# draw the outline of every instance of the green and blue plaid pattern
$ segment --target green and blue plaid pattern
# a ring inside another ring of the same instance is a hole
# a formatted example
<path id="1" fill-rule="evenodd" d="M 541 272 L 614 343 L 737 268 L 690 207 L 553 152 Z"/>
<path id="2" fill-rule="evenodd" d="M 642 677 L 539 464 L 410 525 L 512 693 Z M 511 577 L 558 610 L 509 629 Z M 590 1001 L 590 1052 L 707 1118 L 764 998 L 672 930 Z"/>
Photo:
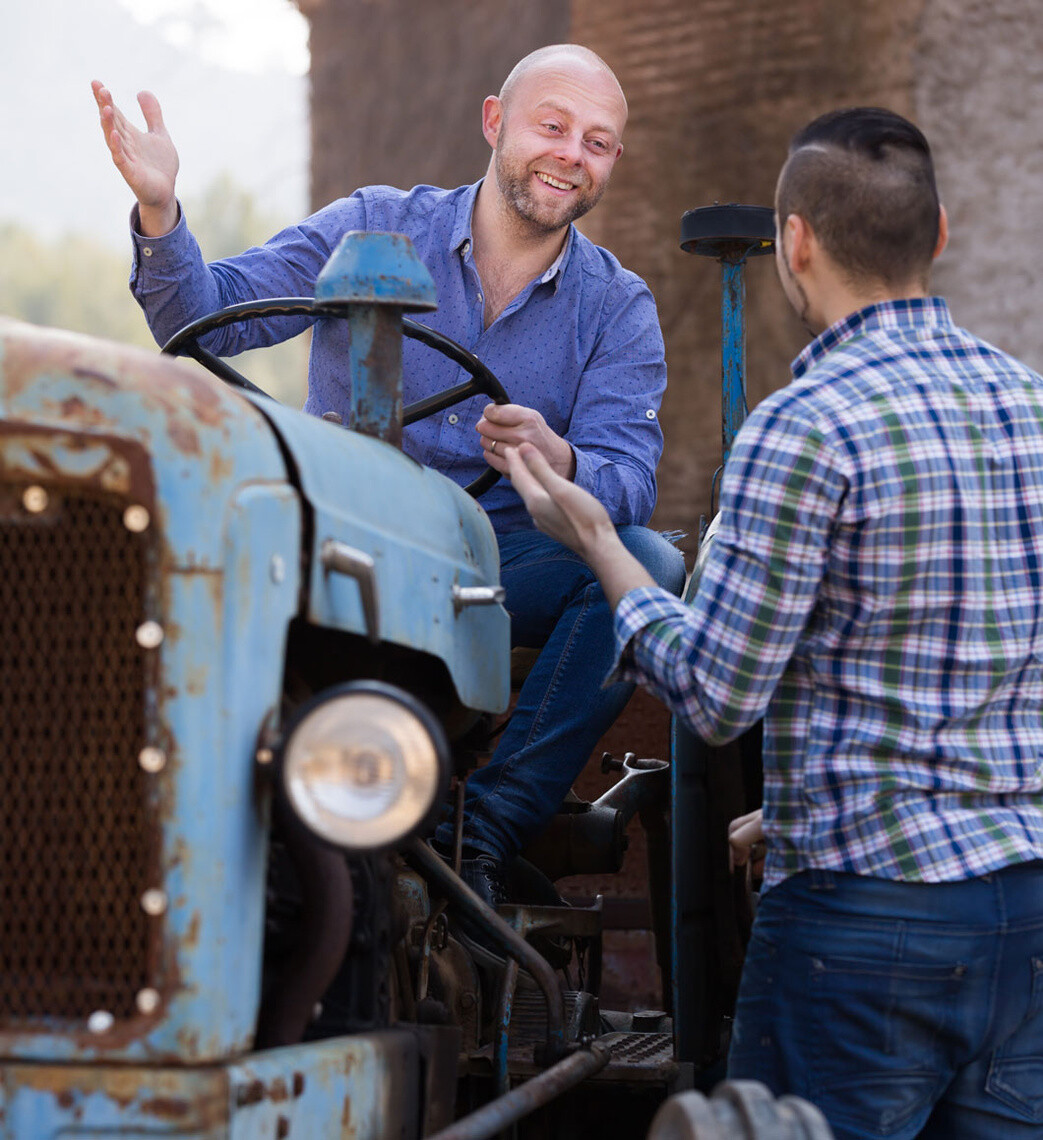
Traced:
<path id="1" fill-rule="evenodd" d="M 765 887 L 806 868 L 821 867 L 892 879 L 932 882 L 968 878 L 1043 854 L 1043 378 L 952 324 L 945 302 L 934 298 L 882 303 L 862 310 L 826 330 L 793 362 L 794 381 L 756 406 L 738 436 L 722 483 L 720 523 L 691 608 L 658 590 L 638 589 L 624 597 L 616 616 L 621 658 L 616 675 L 640 681 L 663 698 L 698 735 L 720 743 L 764 717 L 765 825 L 770 842 Z"/>

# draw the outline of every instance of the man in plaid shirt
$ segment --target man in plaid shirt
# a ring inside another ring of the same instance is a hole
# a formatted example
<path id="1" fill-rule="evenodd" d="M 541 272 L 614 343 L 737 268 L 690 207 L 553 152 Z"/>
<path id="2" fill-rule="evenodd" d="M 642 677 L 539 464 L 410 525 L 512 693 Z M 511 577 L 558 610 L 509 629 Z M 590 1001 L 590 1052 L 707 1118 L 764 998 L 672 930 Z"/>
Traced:
<path id="1" fill-rule="evenodd" d="M 785 293 L 815 338 L 793 364 L 793 381 L 756 407 L 737 438 L 724 476 L 719 525 L 690 608 L 655 587 L 621 547 L 603 510 L 524 447 L 510 456 L 510 474 L 539 525 L 585 557 L 598 574 L 616 613 L 620 676 L 639 679 L 710 743 L 723 743 L 763 717 L 765 878 L 736 1013 L 728 1073 L 808 1098 L 824 1111 L 838 1137 L 1043 1137 L 1043 379 L 952 323 L 944 300 L 928 296 L 928 270 L 948 237 L 928 144 L 917 127 L 889 111 L 861 108 L 824 115 L 796 135 L 777 187 L 777 265 Z"/>

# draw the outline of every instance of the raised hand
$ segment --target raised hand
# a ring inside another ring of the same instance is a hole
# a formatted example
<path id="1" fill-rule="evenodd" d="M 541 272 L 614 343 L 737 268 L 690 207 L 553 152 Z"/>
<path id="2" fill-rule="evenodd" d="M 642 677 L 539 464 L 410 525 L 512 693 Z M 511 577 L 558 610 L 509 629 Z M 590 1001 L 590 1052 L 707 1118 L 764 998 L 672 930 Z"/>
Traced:
<path id="1" fill-rule="evenodd" d="M 146 131 L 139 130 L 116 106 L 108 89 L 98 80 L 91 82 L 103 132 L 113 162 L 138 200 L 141 230 L 146 236 L 161 236 L 174 228 L 178 219 L 178 208 L 175 193 L 175 183 L 179 165 L 177 152 L 165 128 L 159 103 L 152 93 L 145 91 L 138 94 L 138 102 L 145 119 Z"/>

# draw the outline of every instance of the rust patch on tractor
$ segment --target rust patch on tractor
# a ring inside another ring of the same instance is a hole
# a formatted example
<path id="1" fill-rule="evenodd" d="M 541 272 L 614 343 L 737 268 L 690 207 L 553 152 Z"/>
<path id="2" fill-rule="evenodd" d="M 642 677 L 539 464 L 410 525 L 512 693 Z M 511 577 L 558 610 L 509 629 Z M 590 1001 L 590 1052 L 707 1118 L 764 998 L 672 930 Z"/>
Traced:
<path id="1" fill-rule="evenodd" d="M 88 404 L 79 395 L 62 400 L 58 407 L 60 419 L 74 420 L 84 426 L 93 428 L 114 426 L 111 418 L 105 415 L 100 409 Z"/>
<path id="2" fill-rule="evenodd" d="M 154 511 L 155 487 L 151 465 L 143 447 L 135 441 L 105 434 L 87 435 L 60 428 L 44 428 L 12 421 L 0 421 L 0 467 L 6 480 L 15 482 L 45 479 L 50 486 L 92 487 L 102 491 L 132 497 L 138 503 Z"/>
<path id="3" fill-rule="evenodd" d="M 201 925 L 201 917 L 199 911 L 194 911 L 191 916 L 182 943 L 186 949 L 193 949 L 199 944 L 199 936 Z"/>
<path id="4" fill-rule="evenodd" d="M 58 420 L 74 418 L 79 426 L 118 426 L 101 408 L 91 407 L 91 388 L 103 388 L 107 399 L 123 390 L 134 393 L 166 415 L 168 435 L 176 448 L 194 456 L 201 452 L 196 427 L 224 428 L 227 422 L 244 414 L 244 403 L 217 380 L 174 359 L 130 346 L 120 345 L 64 330 L 45 329 L 0 317 L 0 392 L 13 402 L 16 415 L 18 398 L 47 379 L 73 378 L 83 384 L 84 392 L 53 405 Z"/>
<path id="5" fill-rule="evenodd" d="M 175 447 L 185 455 L 199 456 L 201 452 L 198 434 L 192 424 L 178 419 L 171 419 L 168 423 L 168 434 Z"/>
<path id="6" fill-rule="evenodd" d="M 141 1111 L 148 1115 L 167 1120 L 180 1120 L 192 1114 L 192 1103 L 182 1098 L 166 1097 L 156 1097 L 141 1103 Z"/>

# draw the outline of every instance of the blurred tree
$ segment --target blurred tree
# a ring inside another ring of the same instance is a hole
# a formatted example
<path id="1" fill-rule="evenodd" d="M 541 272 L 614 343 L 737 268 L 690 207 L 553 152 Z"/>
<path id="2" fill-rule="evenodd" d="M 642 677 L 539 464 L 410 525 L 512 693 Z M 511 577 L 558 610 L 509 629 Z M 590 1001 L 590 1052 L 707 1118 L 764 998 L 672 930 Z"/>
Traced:
<path id="1" fill-rule="evenodd" d="M 156 345 L 128 288 L 129 254 L 123 255 L 85 235 L 73 234 L 49 243 L 16 223 L 0 224 L 0 263 L 5 267 L 0 279 L 0 313 L 34 323 L 68 329 L 153 349 Z M 270 237 L 280 225 L 260 212 L 251 193 L 236 185 L 231 175 L 221 175 L 198 197 L 187 200 L 184 209 L 206 257 L 211 260 L 237 253 Z M 240 355 L 234 363 L 241 372 L 282 402 L 300 407 L 305 395 L 309 337 L 305 335 L 285 344 Z"/>

